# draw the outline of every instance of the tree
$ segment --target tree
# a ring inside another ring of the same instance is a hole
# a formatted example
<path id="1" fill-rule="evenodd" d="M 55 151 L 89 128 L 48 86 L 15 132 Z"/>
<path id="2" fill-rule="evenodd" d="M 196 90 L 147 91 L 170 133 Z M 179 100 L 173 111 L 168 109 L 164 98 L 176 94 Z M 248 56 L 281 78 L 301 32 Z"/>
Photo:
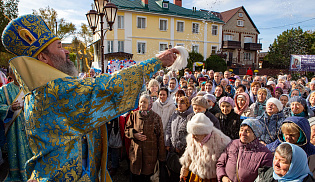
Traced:
<path id="1" fill-rule="evenodd" d="M 33 14 L 38 15 L 40 15 L 42 18 L 46 23 L 49 29 L 55 33 L 60 39 L 64 39 L 69 36 L 75 33 L 76 29 L 75 25 L 72 23 L 70 23 L 66 22 L 64 18 L 61 18 L 58 22 L 57 20 L 58 16 L 58 15 L 57 11 L 52 8 L 50 8 L 49 6 L 45 8 L 40 8 L 38 12 L 37 11 L 33 9 Z M 57 26 L 57 33 L 56 31 L 56 27 Z M 57 24 L 56 26 L 56 23 L 57 21 Z"/>
<path id="2" fill-rule="evenodd" d="M 308 54 L 310 45 L 309 44 L 310 38 L 299 26 L 298 28 L 294 28 L 285 31 L 281 34 L 277 36 L 273 43 L 269 48 L 268 55 L 267 54 L 266 59 L 268 62 L 277 66 L 282 65 L 289 65 L 290 59 L 291 54 L 296 54 L 301 55 Z"/>
<path id="3" fill-rule="evenodd" d="M 222 58 L 218 55 L 212 55 L 206 59 L 206 62 L 205 69 L 210 70 L 214 70 L 216 72 L 223 72 L 227 70 L 227 65 L 224 59 Z"/>
<path id="4" fill-rule="evenodd" d="M 189 56 L 187 62 L 188 62 L 187 67 L 191 70 L 193 70 L 193 63 L 196 62 L 203 62 L 204 60 L 204 56 L 203 58 L 202 54 L 192 51 L 193 52 L 189 52 Z"/>
<path id="5" fill-rule="evenodd" d="M 88 46 L 87 44 L 91 42 L 92 42 L 92 38 L 93 34 L 91 30 L 87 24 L 83 23 L 81 25 L 81 29 L 78 33 L 81 38 L 83 38 L 85 45 Z"/>

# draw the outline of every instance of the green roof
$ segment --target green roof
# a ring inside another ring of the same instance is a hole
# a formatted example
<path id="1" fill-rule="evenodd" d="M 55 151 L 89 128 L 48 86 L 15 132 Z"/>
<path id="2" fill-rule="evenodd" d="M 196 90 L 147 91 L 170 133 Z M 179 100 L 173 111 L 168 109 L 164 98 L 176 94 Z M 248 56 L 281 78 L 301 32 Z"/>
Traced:
<path id="1" fill-rule="evenodd" d="M 161 7 L 161 1 L 152 0 L 148 0 L 148 7 L 144 6 L 142 0 L 111 0 L 112 4 L 113 3 L 120 9 L 130 10 L 148 12 L 155 13 L 172 15 L 186 17 L 199 19 L 203 19 L 208 21 L 212 21 L 220 23 L 224 23 L 221 19 L 216 16 L 209 11 L 198 11 L 198 10 L 194 12 L 192 9 L 188 9 L 183 7 L 181 7 L 169 2 L 169 9 L 165 9 Z M 163 0 L 165 1 L 163 2 L 168 2 L 168 1 Z"/>

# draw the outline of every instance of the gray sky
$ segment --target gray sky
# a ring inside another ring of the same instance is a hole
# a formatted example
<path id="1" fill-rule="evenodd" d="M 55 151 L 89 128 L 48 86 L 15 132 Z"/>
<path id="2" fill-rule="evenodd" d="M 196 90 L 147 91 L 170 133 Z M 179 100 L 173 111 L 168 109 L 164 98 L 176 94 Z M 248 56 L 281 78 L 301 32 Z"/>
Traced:
<path id="1" fill-rule="evenodd" d="M 279 34 L 288 29 L 299 26 L 305 31 L 308 30 L 315 30 L 315 13 L 314 9 L 315 5 L 315 0 L 183 0 L 183 7 L 191 9 L 194 5 L 198 9 L 203 9 L 220 12 L 232 9 L 243 5 L 249 14 L 260 32 L 259 38 L 261 38 L 261 42 L 263 45 L 263 51 L 267 51 L 269 46 Z M 59 18 L 65 18 L 65 20 L 74 23 L 79 28 L 82 22 L 88 24 L 85 15 L 91 8 L 92 0 L 70 0 L 66 1 L 56 0 L 31 0 L 33 1 L 20 0 L 19 7 L 19 15 L 32 13 L 32 9 L 38 10 L 40 8 L 44 8 L 49 6 L 57 11 Z M 72 41 L 68 39 L 67 42 Z M 168 1 L 173 2 L 173 0 Z"/>

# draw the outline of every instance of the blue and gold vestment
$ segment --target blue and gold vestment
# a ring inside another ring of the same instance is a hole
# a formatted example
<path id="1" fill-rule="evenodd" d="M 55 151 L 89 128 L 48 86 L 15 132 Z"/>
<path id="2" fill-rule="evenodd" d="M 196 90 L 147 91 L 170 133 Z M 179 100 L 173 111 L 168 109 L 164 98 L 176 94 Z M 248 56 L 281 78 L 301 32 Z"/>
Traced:
<path id="1" fill-rule="evenodd" d="M 23 182 L 27 181 L 27 178 L 25 170 L 25 165 L 26 161 L 32 157 L 32 153 L 29 147 L 28 142 L 26 135 L 25 128 L 25 122 L 23 110 L 19 115 L 18 115 L 8 131 L 6 136 L 8 152 L 9 168 L 10 168 L 9 173 L 5 180 L 6 181 L 23 181 Z M 10 117 L 9 109 L 10 105 L 7 103 L 12 103 L 19 93 L 20 87 L 12 82 L 0 88 L 0 118 L 3 122 L 6 119 L 11 119 L 13 112 Z M 9 102 L 8 102 L 5 94 L 4 87 L 6 87 L 8 95 Z"/>
<path id="2" fill-rule="evenodd" d="M 161 61 L 154 58 L 112 74 L 104 74 L 94 79 L 88 78 L 81 80 L 74 77 L 66 77 L 55 79 L 29 92 L 25 97 L 25 106 L 26 132 L 29 138 L 29 143 L 32 150 L 35 155 L 26 163 L 26 171 L 29 178 L 41 181 L 98 181 L 99 169 L 101 158 L 101 139 L 99 127 L 105 123 L 129 110 L 134 109 L 138 104 L 138 98 L 139 92 L 143 84 L 143 78 L 147 79 L 161 68 Z M 88 172 L 83 172 L 82 163 L 82 142 L 81 137 L 87 133 L 88 145 Z M 21 85 L 25 85 L 18 73 L 17 66 L 11 64 Z M 112 181 L 108 179 L 105 181 Z"/>

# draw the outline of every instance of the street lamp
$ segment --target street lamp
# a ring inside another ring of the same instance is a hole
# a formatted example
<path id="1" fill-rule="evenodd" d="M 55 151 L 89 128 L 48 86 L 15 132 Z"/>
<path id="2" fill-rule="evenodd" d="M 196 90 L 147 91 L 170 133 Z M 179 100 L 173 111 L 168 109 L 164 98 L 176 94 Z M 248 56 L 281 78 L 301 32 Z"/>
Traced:
<path id="1" fill-rule="evenodd" d="M 96 10 L 90 10 L 86 15 L 89 25 L 92 30 L 94 34 L 99 31 L 95 31 L 98 25 L 98 20 L 100 17 L 100 24 L 101 26 L 99 32 L 100 30 L 101 46 L 101 68 L 103 73 L 105 72 L 104 67 L 104 39 L 105 35 L 108 30 L 112 31 L 112 27 L 115 21 L 116 16 L 118 8 L 114 5 L 116 4 L 111 3 L 107 0 L 94 0 L 94 5 L 95 3 Z M 104 14 L 109 27 L 109 28 L 104 29 L 103 26 L 104 22 L 103 20 Z"/>

